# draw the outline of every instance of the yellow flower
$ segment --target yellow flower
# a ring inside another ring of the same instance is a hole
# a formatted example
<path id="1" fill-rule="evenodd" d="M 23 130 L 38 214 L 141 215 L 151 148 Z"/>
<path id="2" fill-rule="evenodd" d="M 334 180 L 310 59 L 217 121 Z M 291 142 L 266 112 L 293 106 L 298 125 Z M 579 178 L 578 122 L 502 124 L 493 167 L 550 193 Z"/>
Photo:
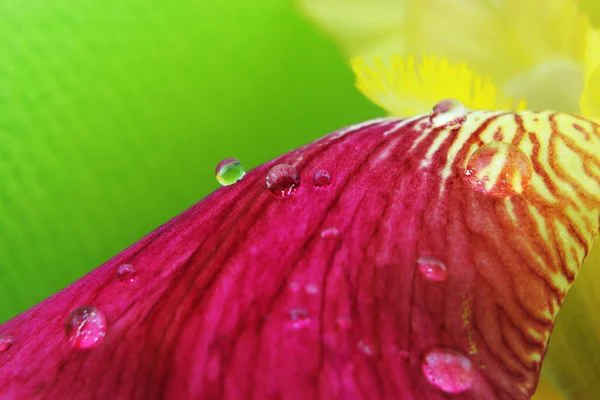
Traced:
<path id="1" fill-rule="evenodd" d="M 576 1 L 562 0 L 299 0 L 303 11 L 337 42 L 351 63 L 357 78 L 357 86 L 365 95 L 392 115 L 401 116 L 428 113 L 436 102 L 445 98 L 457 99 L 471 109 L 520 109 L 527 108 L 579 113 L 592 118 L 600 118 L 600 33 L 592 28 L 592 22 L 600 26 L 600 4 L 595 0 Z M 563 398 L 553 393 L 555 385 L 564 398 L 589 399 L 600 398 L 600 316 L 596 316 L 600 308 L 600 245 L 596 245 L 591 251 L 560 312 L 551 340 L 536 398 L 541 400 Z"/>

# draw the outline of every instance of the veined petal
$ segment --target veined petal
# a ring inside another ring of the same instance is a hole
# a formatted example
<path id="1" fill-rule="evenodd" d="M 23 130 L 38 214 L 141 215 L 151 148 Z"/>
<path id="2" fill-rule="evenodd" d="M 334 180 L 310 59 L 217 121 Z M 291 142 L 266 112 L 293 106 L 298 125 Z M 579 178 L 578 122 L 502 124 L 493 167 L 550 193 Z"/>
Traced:
<path id="1" fill-rule="evenodd" d="M 90 399 L 218 398 L 223 399 L 370 399 L 399 398 L 408 400 L 455 399 L 526 399 L 533 393 L 553 322 L 567 290 L 600 227 L 600 127 L 582 118 L 556 113 L 472 111 L 452 121 L 436 115 L 371 121 L 343 129 L 247 173 L 240 182 L 223 188 L 77 282 L 31 310 L 0 326 L 0 334 L 15 337 L 0 353 L 0 398 Z M 315 172 L 329 170 L 330 185 L 313 184 Z"/>
<path id="2" fill-rule="evenodd" d="M 425 53 L 447 58 L 454 65 L 464 61 L 481 74 L 492 77 L 506 95 L 526 99 L 530 107 L 537 109 L 554 109 L 560 111 L 577 111 L 583 83 L 583 62 L 586 33 L 590 30 L 589 21 L 578 12 L 575 0 L 508 0 L 499 2 L 479 0 L 469 0 L 457 2 L 443 0 L 383 1 L 360 0 L 351 2 L 340 0 L 301 0 L 300 4 L 305 13 L 335 38 L 349 56 L 376 57 L 387 59 L 395 54 L 406 55 Z M 356 31 L 351 30 L 355 26 L 360 28 Z"/>
<path id="3" fill-rule="evenodd" d="M 425 57 L 422 63 L 415 65 L 415 59 L 411 56 L 405 59 L 398 55 L 391 57 L 391 62 L 385 63 L 381 58 L 375 58 L 372 63 L 359 57 L 352 60 L 352 68 L 356 76 L 356 87 L 369 99 L 384 109 L 391 115 L 402 117 L 429 112 L 436 99 L 451 98 L 459 101 L 468 108 L 475 109 L 506 110 L 514 109 L 525 110 L 524 100 L 518 103 L 501 95 L 488 77 L 484 78 L 478 76 L 463 63 L 456 65 L 452 65 L 445 59 L 438 59 L 434 57 Z"/>

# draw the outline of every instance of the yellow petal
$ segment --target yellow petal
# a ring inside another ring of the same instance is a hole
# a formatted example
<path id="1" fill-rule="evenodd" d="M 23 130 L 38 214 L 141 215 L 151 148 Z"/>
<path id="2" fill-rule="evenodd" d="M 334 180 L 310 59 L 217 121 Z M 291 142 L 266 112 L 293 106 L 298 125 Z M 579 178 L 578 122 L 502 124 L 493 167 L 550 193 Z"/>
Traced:
<path id="1" fill-rule="evenodd" d="M 459 1 L 437 0 L 301 0 L 300 3 L 305 13 L 335 39 L 349 56 L 378 57 L 385 59 L 395 54 L 403 55 L 428 53 L 446 57 L 451 64 L 458 64 L 464 61 L 481 74 L 492 77 L 506 95 L 527 99 L 530 108 L 577 112 L 583 84 L 582 68 L 586 34 L 590 28 L 588 21 L 577 9 L 577 3 L 573 0 L 506 0 L 502 1 L 466 0 Z"/>
<path id="2" fill-rule="evenodd" d="M 426 113 L 431 110 L 432 105 L 443 99 L 450 98 L 458 100 L 467 107 L 473 109 L 516 109 L 521 110 L 525 108 L 524 102 L 517 104 L 511 99 L 500 95 L 490 79 L 478 76 L 463 63 L 456 65 L 452 65 L 445 59 L 438 59 L 434 57 L 425 57 L 422 63 L 415 65 L 415 60 L 412 55 L 405 59 L 400 56 L 394 56 L 387 63 L 378 57 L 369 63 L 360 57 L 352 60 L 352 67 L 356 76 L 356 84 L 359 90 L 372 101 L 383 108 L 391 115 L 403 117 Z"/>
<path id="3" fill-rule="evenodd" d="M 590 30 L 587 36 L 585 59 L 585 83 L 580 102 L 581 112 L 585 115 L 589 116 L 600 117 L 600 34 L 598 31 Z"/>

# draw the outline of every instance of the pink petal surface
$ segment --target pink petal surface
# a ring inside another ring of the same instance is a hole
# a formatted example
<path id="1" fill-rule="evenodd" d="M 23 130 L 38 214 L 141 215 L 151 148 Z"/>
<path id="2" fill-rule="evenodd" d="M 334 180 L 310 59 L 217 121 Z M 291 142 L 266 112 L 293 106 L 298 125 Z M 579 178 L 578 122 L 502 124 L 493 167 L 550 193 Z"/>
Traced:
<path id="1" fill-rule="evenodd" d="M 591 211 L 585 218 L 548 203 L 527 186 L 522 194 L 506 199 L 476 191 L 463 173 L 470 153 L 491 139 L 512 141 L 516 145 L 528 137 L 539 146 L 531 153 L 534 178 L 544 176 L 544 161 L 553 157 L 539 151 L 551 135 L 560 135 L 559 120 L 550 131 L 524 129 L 519 115 L 480 112 L 471 115 L 462 130 L 431 127 L 427 118 L 373 120 L 337 132 L 249 172 L 239 183 L 224 187 L 72 285 L 27 312 L 0 326 L 0 334 L 14 336 L 14 342 L 0 353 L 0 399 L 412 399 L 522 399 L 533 393 L 553 321 L 562 299 L 598 229 L 598 196 L 585 193 Z M 267 188 L 266 175 L 278 163 L 295 167 L 301 183 L 280 197 Z M 568 248 L 573 238 L 540 234 L 539 221 L 526 211 L 530 206 L 543 207 L 543 218 L 560 220 L 575 239 L 576 247 Z M 84 306 L 100 312 L 84 328 L 86 348 L 73 346 L 72 312 Z M 598 141 L 597 125 L 582 121 L 588 142 Z M 314 186 L 317 171 L 328 171 L 330 184 Z M 535 118 L 551 120 L 554 114 L 536 114 Z M 97 343 L 89 338 L 104 329 Z M 574 181 L 574 198 L 582 190 Z M 519 224 L 510 219 L 518 214 Z"/>

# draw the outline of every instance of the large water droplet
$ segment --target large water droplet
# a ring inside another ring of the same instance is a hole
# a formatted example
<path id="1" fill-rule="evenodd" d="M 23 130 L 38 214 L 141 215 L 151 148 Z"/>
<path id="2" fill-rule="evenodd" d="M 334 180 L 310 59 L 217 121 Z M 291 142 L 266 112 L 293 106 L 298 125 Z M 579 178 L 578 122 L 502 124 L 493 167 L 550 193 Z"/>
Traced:
<path id="1" fill-rule="evenodd" d="M 467 163 L 465 171 L 465 176 L 474 189 L 481 193 L 492 196 L 501 198 L 523 193 L 531 181 L 533 170 L 531 161 L 525 153 L 515 146 L 509 143 L 501 142 L 492 142 L 481 147 L 474 152 L 470 157 Z"/>
<path id="2" fill-rule="evenodd" d="M 423 256 L 418 258 L 417 262 L 420 272 L 427 278 L 434 281 L 442 282 L 447 279 L 447 269 L 444 263 L 438 259 L 430 256 Z"/>
<path id="3" fill-rule="evenodd" d="M 7 350 L 14 344 L 15 340 L 15 339 L 12 335 L 4 334 L 0 334 L 0 353 L 1 353 Z"/>
<path id="4" fill-rule="evenodd" d="M 293 166 L 286 164 L 278 164 L 271 168 L 267 174 L 266 181 L 267 188 L 274 194 L 279 197 L 285 197 L 293 195 L 300 185 L 300 176 Z"/>
<path id="5" fill-rule="evenodd" d="M 296 329 L 303 328 L 309 325 L 311 320 L 310 319 L 308 312 L 305 308 L 298 307 L 292 308 L 289 312 L 289 318 L 291 326 Z"/>
<path id="6" fill-rule="evenodd" d="M 133 282 L 136 278 L 137 277 L 137 273 L 134 268 L 133 265 L 129 264 L 121 264 L 117 269 L 116 276 L 117 274 L 117 279 L 122 283 L 129 283 Z"/>
<path id="7" fill-rule="evenodd" d="M 435 127 L 443 127 L 451 129 L 457 128 L 466 121 L 467 113 L 466 107 L 458 101 L 453 99 L 447 99 L 441 101 L 434 106 L 430 118 L 431 124 Z"/>
<path id="8" fill-rule="evenodd" d="M 472 362 L 466 357 L 460 353 L 454 350 L 437 348 L 431 351 L 425 356 L 422 365 L 422 372 L 428 381 L 439 389 L 447 393 L 459 393 L 471 388 L 475 378 L 475 372 Z"/>
<path id="9" fill-rule="evenodd" d="M 331 177 L 328 171 L 324 170 L 318 170 L 320 171 L 315 172 L 313 179 L 314 186 L 318 188 L 322 188 L 327 187 L 331 184 Z"/>
<path id="10" fill-rule="evenodd" d="M 242 163 L 238 159 L 232 158 L 227 158 L 220 162 L 217 166 L 215 172 L 217 181 L 222 185 L 225 186 L 231 185 L 242 179 L 246 172 Z"/>
<path id="11" fill-rule="evenodd" d="M 320 235 L 322 239 L 330 239 L 334 238 L 339 234 L 339 230 L 338 229 L 334 227 L 330 227 L 323 230 L 322 230 Z"/>
<path id="12" fill-rule="evenodd" d="M 89 306 L 85 306 L 76 309 L 71 312 L 66 321 L 65 329 L 66 335 L 70 343 L 76 348 L 85 349 L 94 347 L 101 343 L 107 331 L 107 324 L 105 314 L 95 307 Z"/>

